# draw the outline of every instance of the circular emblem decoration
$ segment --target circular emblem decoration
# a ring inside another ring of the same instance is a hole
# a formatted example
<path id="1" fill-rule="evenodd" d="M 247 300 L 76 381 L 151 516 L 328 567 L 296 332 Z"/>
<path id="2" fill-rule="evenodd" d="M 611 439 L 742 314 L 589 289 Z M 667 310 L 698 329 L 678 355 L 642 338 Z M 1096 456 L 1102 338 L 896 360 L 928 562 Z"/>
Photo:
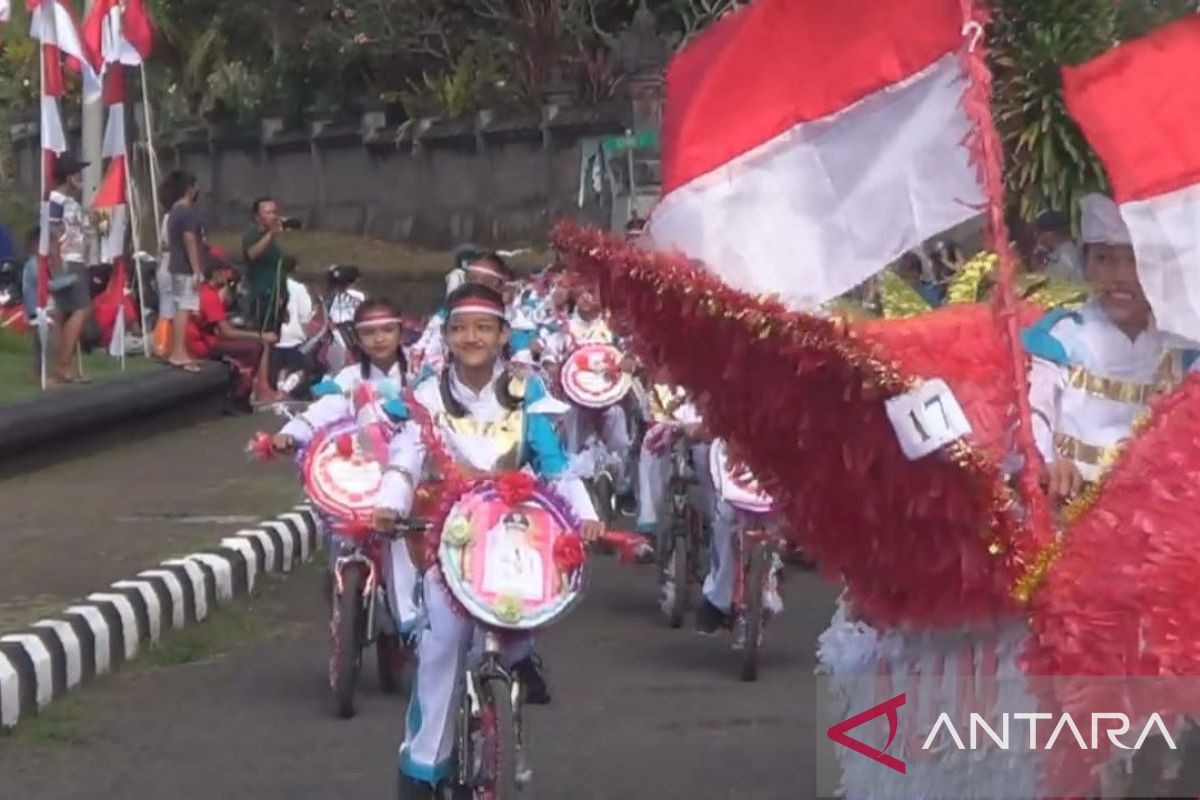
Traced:
<path id="1" fill-rule="evenodd" d="M 714 484 L 721 498 L 732 506 L 740 510 L 752 513 L 763 514 L 770 512 L 773 508 L 773 499 L 763 492 L 756 479 L 745 465 L 729 460 L 725 442 L 719 439 L 713 442 L 710 451 L 710 468 Z"/>
<path id="2" fill-rule="evenodd" d="M 632 378 L 621 367 L 625 355 L 615 346 L 608 344 L 592 344 L 579 347 L 570 354 L 560 371 L 563 391 L 569 400 L 580 406 L 599 409 L 606 408 L 620 401 L 631 390 Z"/>
<path id="3" fill-rule="evenodd" d="M 436 553 L 448 591 L 471 616 L 490 627 L 513 630 L 529 630 L 546 626 L 566 613 L 580 597 L 586 566 L 581 543 L 559 501 L 540 484 L 519 504 L 506 501 L 496 483 L 488 481 L 465 493 L 449 511 Z"/>
<path id="4" fill-rule="evenodd" d="M 303 484 L 310 499 L 319 510 L 336 518 L 348 521 L 366 522 L 371 519 L 383 474 L 383 466 L 363 449 L 360 427 L 352 420 L 343 420 L 326 427 L 316 434 L 307 449 L 301 467 Z"/>

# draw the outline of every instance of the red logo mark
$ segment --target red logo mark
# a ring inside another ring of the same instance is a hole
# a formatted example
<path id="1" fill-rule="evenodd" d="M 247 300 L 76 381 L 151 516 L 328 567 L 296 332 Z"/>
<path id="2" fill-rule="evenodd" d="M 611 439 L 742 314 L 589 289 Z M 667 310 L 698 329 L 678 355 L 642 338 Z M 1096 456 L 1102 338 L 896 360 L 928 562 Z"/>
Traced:
<path id="1" fill-rule="evenodd" d="M 902 693 L 830 727 L 826 733 L 829 739 L 902 774 L 906 774 L 906 766 L 903 761 L 885 752 L 895 739 L 898 731 L 898 720 L 897 709 L 905 704 L 906 695 Z M 847 731 L 851 730 L 867 722 L 885 714 L 889 725 L 889 736 L 883 749 L 877 749 L 847 735 Z"/>

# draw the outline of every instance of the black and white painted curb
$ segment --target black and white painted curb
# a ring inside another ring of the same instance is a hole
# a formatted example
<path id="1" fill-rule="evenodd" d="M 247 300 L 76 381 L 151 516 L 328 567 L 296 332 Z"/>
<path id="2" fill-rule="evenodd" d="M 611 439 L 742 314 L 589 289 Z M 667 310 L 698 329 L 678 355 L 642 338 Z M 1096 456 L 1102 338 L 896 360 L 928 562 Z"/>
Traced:
<path id="1" fill-rule="evenodd" d="M 10 729 L 55 699 L 82 686 L 95 677 L 113 671 L 136 656 L 141 648 L 154 646 L 168 629 L 183 629 L 205 620 L 218 606 L 253 591 L 258 575 L 288 571 L 311 558 L 318 545 L 318 523 L 310 508 L 304 505 L 225 538 L 213 549 L 165 561 L 131 579 L 119 581 L 67 609 L 56 618 L 36 622 L 26 630 L 0 636 L 0 729 Z"/>

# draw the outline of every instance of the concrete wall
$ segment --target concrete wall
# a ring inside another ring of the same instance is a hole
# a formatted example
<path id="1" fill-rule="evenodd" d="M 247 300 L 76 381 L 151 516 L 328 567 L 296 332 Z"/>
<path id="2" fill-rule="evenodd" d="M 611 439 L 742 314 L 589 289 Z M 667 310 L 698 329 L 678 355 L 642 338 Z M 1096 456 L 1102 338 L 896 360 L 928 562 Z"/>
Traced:
<path id="1" fill-rule="evenodd" d="M 265 120 L 258 131 L 200 129 L 158 136 L 157 149 L 162 170 L 180 168 L 198 175 L 204 194 L 204 208 L 212 228 L 240 227 L 255 196 L 270 194 L 279 200 L 286 214 L 303 218 L 308 227 L 444 247 L 467 240 L 501 244 L 543 239 L 557 218 L 568 215 L 607 225 L 609 208 L 578 208 L 580 161 L 583 143 L 595 137 L 623 133 L 619 107 L 581 109 L 548 107 L 536 112 L 502 119 L 484 111 L 473 119 L 455 121 L 419 120 L 388 128 L 380 115 L 365 114 L 360 125 L 345 126 L 317 123 L 307 132 L 281 132 L 275 122 Z M 23 126 L 14 130 L 17 179 L 32 201 L 38 188 L 37 126 Z M 141 163 L 135 167 L 141 186 L 149 186 Z"/>

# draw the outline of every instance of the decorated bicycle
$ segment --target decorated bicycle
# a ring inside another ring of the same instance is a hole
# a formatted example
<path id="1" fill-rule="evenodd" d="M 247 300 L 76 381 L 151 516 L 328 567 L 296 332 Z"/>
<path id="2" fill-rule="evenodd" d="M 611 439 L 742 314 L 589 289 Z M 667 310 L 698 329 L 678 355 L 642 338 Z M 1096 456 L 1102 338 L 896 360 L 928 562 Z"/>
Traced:
<path id="1" fill-rule="evenodd" d="M 410 405 L 414 420 L 391 442 L 388 468 L 392 476 L 378 502 L 401 519 L 409 514 L 423 474 L 440 477 L 439 500 L 430 520 L 430 566 L 422 586 L 426 624 L 421 635 L 416 687 L 412 694 L 405 739 L 399 751 L 401 797 L 430 797 L 445 787 L 470 797 L 508 798 L 531 778 L 524 751 L 523 704 L 549 702 L 550 695 L 533 648 L 533 634 L 563 617 L 578 601 L 585 577 L 584 539 L 594 540 L 603 531 L 582 481 L 571 472 L 554 427 L 554 409 L 561 405 L 547 395 L 541 382 L 516 375 L 500 359 L 509 331 L 501 295 L 483 285 L 467 283 L 448 297 L 445 339 L 449 354 L 447 369 L 415 387 Z"/>
<path id="2" fill-rule="evenodd" d="M 769 618 L 783 610 L 779 587 L 782 565 L 779 553 L 782 542 L 777 520 L 773 519 L 774 502 L 762 489 L 747 466 L 730 455 L 726 441 L 718 439 L 711 446 L 709 467 L 719 500 L 713 534 L 713 549 L 716 561 L 704 583 L 705 600 L 716 608 L 728 608 L 735 646 L 743 652 L 742 679 L 748 681 L 757 680 L 763 631 Z"/>
<path id="3" fill-rule="evenodd" d="M 295 454 L 305 492 L 321 520 L 329 564 L 331 650 L 329 660 L 329 682 L 338 716 L 353 717 L 364 651 L 374 645 L 380 682 L 386 692 L 396 691 L 406 655 L 405 639 L 418 623 L 417 585 L 423 554 L 418 530 L 405 530 L 409 540 L 395 540 L 395 531 L 376 531 L 373 520 L 393 438 L 408 420 L 408 408 L 401 395 L 403 364 L 400 319 L 394 308 L 384 301 L 368 300 L 359 306 L 354 319 L 358 362 L 314 387 L 315 402 L 296 415 L 274 437 L 259 433 L 252 447 L 261 458 L 283 451 Z"/>

